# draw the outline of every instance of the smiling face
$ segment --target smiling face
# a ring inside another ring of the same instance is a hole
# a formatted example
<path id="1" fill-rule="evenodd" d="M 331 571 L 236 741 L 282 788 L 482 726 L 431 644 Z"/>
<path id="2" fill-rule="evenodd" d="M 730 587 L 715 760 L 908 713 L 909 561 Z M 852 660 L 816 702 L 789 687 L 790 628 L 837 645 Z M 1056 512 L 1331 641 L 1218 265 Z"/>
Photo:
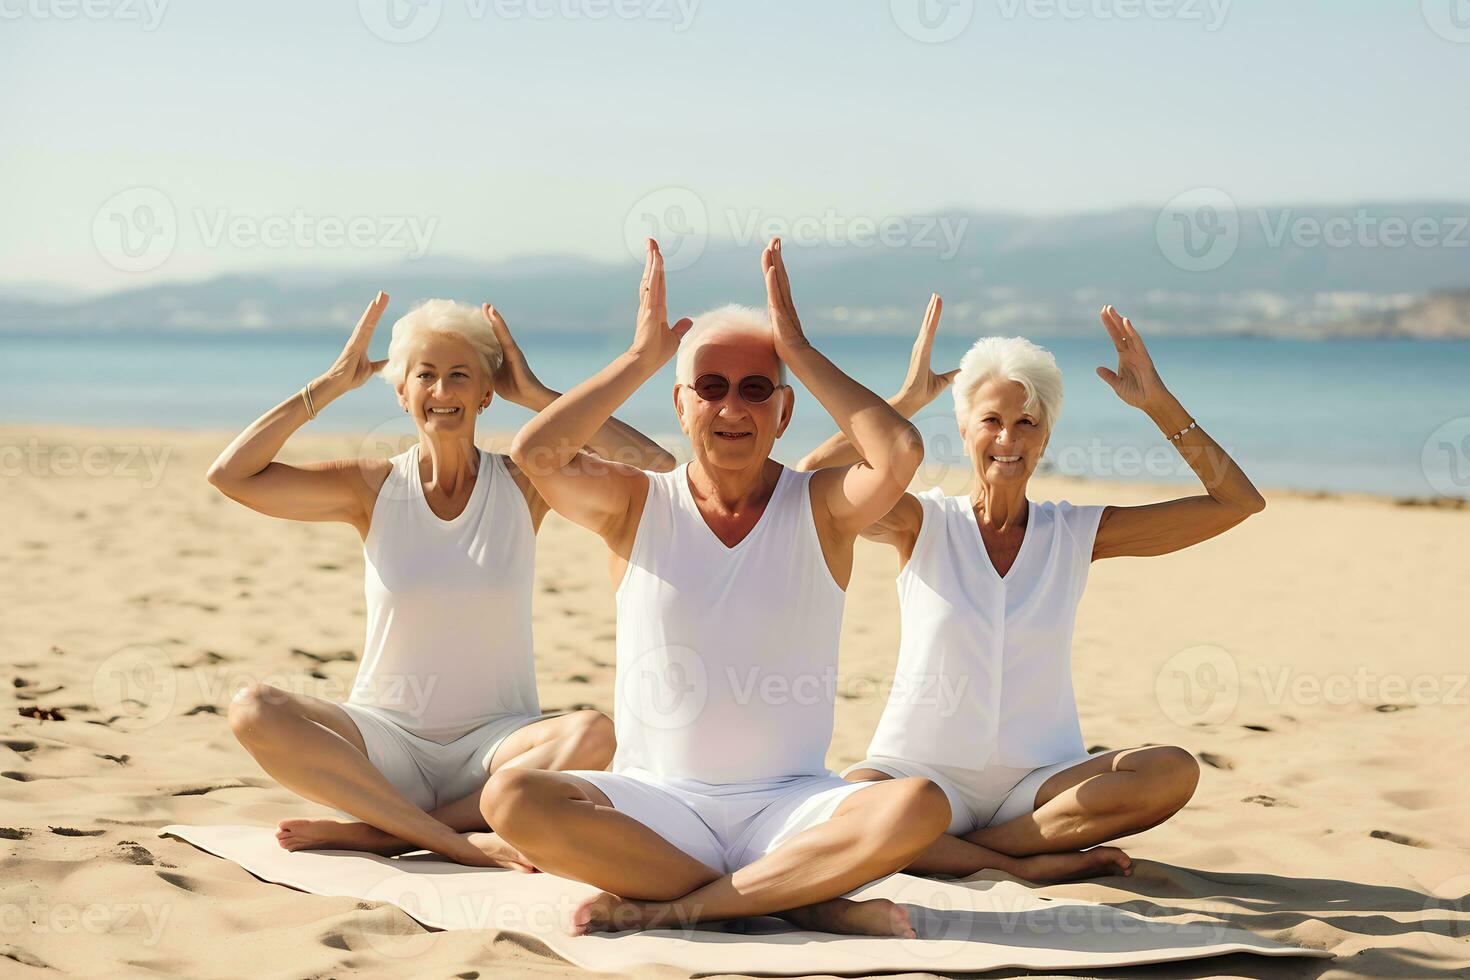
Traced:
<path id="1" fill-rule="evenodd" d="M 1025 388 L 1018 382 L 992 377 L 982 381 L 972 395 L 969 417 L 960 423 L 961 436 L 977 477 L 991 486 L 1025 484 L 1039 463 L 1050 435 L 1049 429 L 1037 408 L 1027 412 Z"/>
<path id="2" fill-rule="evenodd" d="M 421 430 L 441 433 L 472 432 L 477 412 L 491 402 L 494 380 L 486 374 L 480 358 L 470 343 L 460 336 L 438 332 L 425 334 L 413 344 L 406 359 L 407 368 L 405 381 L 397 389 L 401 403 Z"/>
<path id="3" fill-rule="evenodd" d="M 691 383 L 674 385 L 674 401 L 682 430 L 688 435 L 694 455 L 705 465 L 723 469 L 743 469 L 764 461 L 789 423 L 793 404 L 793 392 L 787 386 L 778 386 L 764 402 L 748 403 L 740 392 L 742 378 L 759 375 L 776 384 L 781 366 L 771 339 L 750 333 L 730 333 L 701 340 L 692 354 Z M 709 373 L 722 376 L 729 382 L 727 390 L 721 398 L 706 400 L 696 392 L 694 381 Z"/>

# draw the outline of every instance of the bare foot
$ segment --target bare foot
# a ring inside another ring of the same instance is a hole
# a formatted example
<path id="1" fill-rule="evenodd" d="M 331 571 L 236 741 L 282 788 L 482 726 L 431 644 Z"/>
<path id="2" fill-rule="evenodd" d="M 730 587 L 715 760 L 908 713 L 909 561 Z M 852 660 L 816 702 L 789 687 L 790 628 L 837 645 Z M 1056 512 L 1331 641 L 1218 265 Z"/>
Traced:
<path id="1" fill-rule="evenodd" d="M 519 851 L 494 832 L 472 832 L 461 835 L 465 840 L 468 846 L 464 855 L 454 855 L 455 859 L 465 864 L 482 867 L 500 867 L 527 873 L 532 873 L 537 871 L 533 864 Z"/>
<path id="2" fill-rule="evenodd" d="M 804 930 L 853 935 L 888 936 L 911 939 L 916 938 L 916 933 L 910 922 L 907 908 L 885 899 L 859 901 L 837 898 L 831 900 L 784 912 L 781 916 Z"/>
<path id="3" fill-rule="evenodd" d="M 1115 847 L 1099 846 L 1088 850 L 1040 854 L 1016 859 L 1015 876 L 1034 882 L 1060 882 L 1116 875 L 1131 875 L 1131 860 L 1126 853 Z"/>
<path id="4" fill-rule="evenodd" d="M 598 932 L 610 932 L 643 927 L 643 911 L 637 903 L 629 902 L 609 892 L 601 892 L 580 902 L 572 911 L 568 932 L 574 936 Z"/>
<path id="5" fill-rule="evenodd" d="M 289 851 L 309 849 L 336 849 L 362 851 L 383 855 L 394 855 L 417 849 L 366 823 L 325 819 L 288 819 L 279 822 L 276 837 L 281 847 Z"/>

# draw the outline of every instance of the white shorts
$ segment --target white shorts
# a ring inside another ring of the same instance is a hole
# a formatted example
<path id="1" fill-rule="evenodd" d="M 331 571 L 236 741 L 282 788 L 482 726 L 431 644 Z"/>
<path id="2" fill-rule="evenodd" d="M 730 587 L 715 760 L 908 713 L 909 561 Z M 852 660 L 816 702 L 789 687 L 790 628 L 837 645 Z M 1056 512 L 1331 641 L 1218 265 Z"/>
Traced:
<path id="1" fill-rule="evenodd" d="M 343 703 L 342 707 L 356 724 L 365 744 L 369 761 L 399 792 L 421 809 L 428 811 L 475 793 L 486 782 L 490 764 L 497 749 L 506 737 L 525 726 L 561 713 L 534 715 L 502 715 L 448 743 L 440 743 L 415 735 L 363 705 Z M 339 810 L 341 814 L 353 820 L 358 817 Z"/>
<path id="2" fill-rule="evenodd" d="M 918 776 L 928 778 L 945 792 L 951 811 L 951 822 L 945 833 L 958 837 L 984 827 L 999 825 L 1036 809 L 1036 792 L 1051 776 L 1088 760 L 1091 755 L 1084 756 L 1030 770 L 996 766 L 980 770 L 925 764 L 879 756 L 869 757 L 843 771 L 843 777 L 858 769 L 873 769 L 895 778 Z"/>
<path id="3" fill-rule="evenodd" d="M 735 784 L 722 786 L 690 780 L 668 780 L 636 770 L 620 772 L 576 771 L 569 773 L 592 783 L 607 796 L 614 808 L 638 821 L 700 862 L 721 873 L 730 873 L 764 856 L 794 836 L 829 819 L 845 798 L 874 784 L 847 782 L 833 774 L 794 777 L 752 785 Z"/>

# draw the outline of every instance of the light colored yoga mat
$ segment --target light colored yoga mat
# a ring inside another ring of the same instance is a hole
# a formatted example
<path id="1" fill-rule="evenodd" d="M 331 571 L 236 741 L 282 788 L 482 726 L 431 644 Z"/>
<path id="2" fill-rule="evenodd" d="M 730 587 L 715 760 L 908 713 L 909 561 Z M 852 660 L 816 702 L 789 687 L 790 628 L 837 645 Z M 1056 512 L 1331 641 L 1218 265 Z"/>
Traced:
<path id="1" fill-rule="evenodd" d="M 346 851 L 283 851 L 268 826 L 167 826 L 160 831 L 235 863 L 259 878 L 316 894 L 391 903 L 425 926 L 440 929 L 493 929 L 530 935 L 570 963 L 594 971 L 628 971 L 645 964 L 664 964 L 695 974 L 742 973 L 787 976 L 819 973 L 852 975 L 886 971 L 980 972 L 998 969 L 1083 970 L 1178 961 L 1241 952 L 1270 956 L 1331 957 L 1331 952 L 1291 946 L 1218 924 L 1155 920 L 1096 903 L 1049 898 L 1015 882 L 954 882 L 896 874 L 851 893 L 852 898 L 885 897 L 909 906 L 918 940 L 851 937 L 800 931 L 772 918 L 749 919 L 728 931 L 713 923 L 699 928 L 571 937 L 562 930 L 570 909 L 579 899 L 595 892 L 590 886 L 549 875 L 469 868 L 419 855 L 393 859 Z M 416 936 L 377 936 L 369 941 L 393 955 L 413 956 Z"/>

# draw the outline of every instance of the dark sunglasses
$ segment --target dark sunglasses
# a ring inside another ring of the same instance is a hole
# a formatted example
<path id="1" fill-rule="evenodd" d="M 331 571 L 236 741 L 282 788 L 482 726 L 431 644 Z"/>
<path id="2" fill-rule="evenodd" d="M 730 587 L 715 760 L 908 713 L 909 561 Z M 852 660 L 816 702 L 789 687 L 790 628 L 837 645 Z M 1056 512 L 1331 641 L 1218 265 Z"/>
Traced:
<path id="1" fill-rule="evenodd" d="M 771 379 L 760 375 L 751 375 L 741 379 L 736 387 L 741 399 L 750 404 L 762 403 L 770 398 L 777 386 Z M 702 375 L 695 379 L 692 388 L 699 397 L 707 401 L 717 401 L 725 397 L 730 387 L 730 381 L 722 375 L 710 373 Z"/>

